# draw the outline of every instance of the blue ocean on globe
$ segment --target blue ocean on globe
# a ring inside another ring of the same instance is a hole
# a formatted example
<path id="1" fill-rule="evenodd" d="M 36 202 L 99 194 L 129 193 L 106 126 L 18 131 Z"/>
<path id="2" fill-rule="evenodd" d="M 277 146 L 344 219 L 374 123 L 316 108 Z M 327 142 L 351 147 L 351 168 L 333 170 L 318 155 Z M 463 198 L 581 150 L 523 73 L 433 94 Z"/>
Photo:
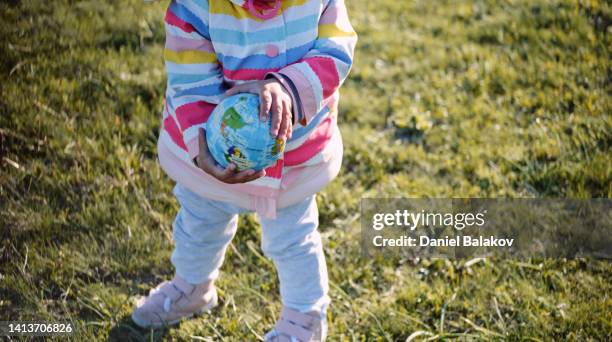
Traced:
<path id="1" fill-rule="evenodd" d="M 228 97 L 216 106 L 206 124 L 206 137 L 209 150 L 216 162 L 224 168 L 230 163 L 236 164 L 237 170 L 253 169 L 261 170 L 274 164 L 280 157 L 284 149 L 284 141 L 270 135 L 271 120 L 268 114 L 268 120 L 263 122 L 258 118 L 259 108 L 259 98 L 256 94 L 242 93 Z"/>

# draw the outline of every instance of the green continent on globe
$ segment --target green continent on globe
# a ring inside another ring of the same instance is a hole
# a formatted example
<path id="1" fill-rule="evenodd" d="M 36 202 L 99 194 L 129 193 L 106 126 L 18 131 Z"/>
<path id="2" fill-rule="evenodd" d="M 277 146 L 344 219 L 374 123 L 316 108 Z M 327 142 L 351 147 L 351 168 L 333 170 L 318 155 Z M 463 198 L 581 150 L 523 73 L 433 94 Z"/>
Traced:
<path id="1" fill-rule="evenodd" d="M 230 127 L 235 130 L 237 130 L 245 126 L 246 124 L 240 114 L 232 107 L 229 107 L 225 112 L 222 119 L 223 123 L 229 127 Z"/>

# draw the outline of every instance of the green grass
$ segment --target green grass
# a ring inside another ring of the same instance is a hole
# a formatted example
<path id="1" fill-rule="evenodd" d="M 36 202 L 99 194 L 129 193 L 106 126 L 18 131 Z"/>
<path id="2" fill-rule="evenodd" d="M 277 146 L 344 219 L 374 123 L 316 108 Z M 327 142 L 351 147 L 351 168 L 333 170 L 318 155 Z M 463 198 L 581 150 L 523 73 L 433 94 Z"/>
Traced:
<path id="1" fill-rule="evenodd" d="M 612 197 L 611 56 L 612 8 L 609 2 L 593 0 L 572 1 L 514 0 L 434 1 L 350 0 L 349 8 L 353 23 L 360 36 L 354 69 L 344 87 L 339 119 L 346 146 L 342 174 L 318 197 L 331 281 L 330 341 L 403 341 L 416 331 L 420 339 L 612 340 L 612 266 L 605 260 L 504 260 L 493 258 L 467 267 L 464 260 L 432 260 L 362 259 L 359 247 L 359 198 L 364 196 L 449 197 Z M 222 305 L 212 313 L 156 333 L 138 328 L 129 321 L 133 299 L 174 274 L 169 259 L 172 247 L 170 226 L 178 207 L 171 193 L 172 184 L 155 160 L 165 79 L 161 54 L 163 42 L 163 3 L 149 5 L 139 1 L 10 1 L 0 3 L 0 160 L 0 320 L 67 319 L 77 323 L 76 340 L 190 340 L 191 336 L 230 341 L 255 340 L 273 325 L 280 307 L 275 270 L 259 251 L 259 226 L 251 215 L 243 219 L 223 269 L 219 285 Z"/>

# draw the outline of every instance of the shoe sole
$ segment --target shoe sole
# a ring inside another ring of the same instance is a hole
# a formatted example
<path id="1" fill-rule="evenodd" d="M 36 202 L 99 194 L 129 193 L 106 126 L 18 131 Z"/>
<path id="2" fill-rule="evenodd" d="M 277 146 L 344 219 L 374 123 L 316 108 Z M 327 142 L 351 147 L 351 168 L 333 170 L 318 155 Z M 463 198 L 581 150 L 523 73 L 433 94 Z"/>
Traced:
<path id="1" fill-rule="evenodd" d="M 216 294 L 212 301 L 197 311 L 195 312 L 174 320 L 162 323 L 148 323 L 141 321 L 132 313 L 131 318 L 134 323 L 138 326 L 142 328 L 152 328 L 156 329 L 170 326 L 175 325 L 182 321 L 193 317 L 193 316 L 202 314 L 210 312 L 212 309 L 218 305 L 218 297 Z"/>

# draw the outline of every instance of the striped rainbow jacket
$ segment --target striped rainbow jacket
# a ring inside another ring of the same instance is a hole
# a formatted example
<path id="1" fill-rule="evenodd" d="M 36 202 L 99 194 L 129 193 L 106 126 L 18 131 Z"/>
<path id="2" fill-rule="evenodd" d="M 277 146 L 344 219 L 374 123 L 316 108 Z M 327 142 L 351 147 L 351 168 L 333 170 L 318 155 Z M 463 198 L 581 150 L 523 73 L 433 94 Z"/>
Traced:
<path id="1" fill-rule="evenodd" d="M 338 89 L 346 78 L 351 67 L 357 36 L 350 23 L 343 0 L 282 0 L 278 12 L 266 20 L 249 6 L 258 7 L 258 1 L 234 0 L 172 0 L 165 15 L 166 38 L 164 56 L 168 80 L 159 146 L 163 145 L 165 153 L 171 152 L 174 161 L 182 160 L 185 168 L 194 166 L 191 160 L 198 155 L 198 128 L 203 126 L 216 105 L 225 98 L 224 92 L 236 83 L 274 77 L 289 91 L 293 100 L 293 137 L 287 141 L 284 154 L 276 164 L 266 169 L 266 176 L 242 185 L 223 184 L 230 191 L 238 190 L 256 196 L 274 198 L 278 196 L 284 175 L 290 170 L 319 165 L 329 159 L 322 154 L 338 130 L 336 120 L 339 95 Z M 187 181 L 188 173 L 177 172 L 177 167 L 166 162 L 161 165 L 170 176 L 180 183 Z"/>

